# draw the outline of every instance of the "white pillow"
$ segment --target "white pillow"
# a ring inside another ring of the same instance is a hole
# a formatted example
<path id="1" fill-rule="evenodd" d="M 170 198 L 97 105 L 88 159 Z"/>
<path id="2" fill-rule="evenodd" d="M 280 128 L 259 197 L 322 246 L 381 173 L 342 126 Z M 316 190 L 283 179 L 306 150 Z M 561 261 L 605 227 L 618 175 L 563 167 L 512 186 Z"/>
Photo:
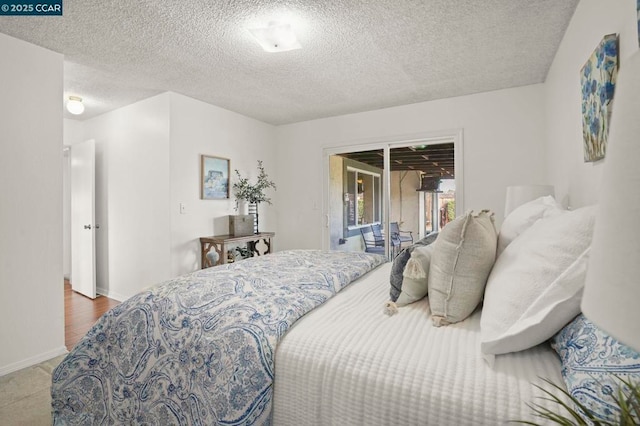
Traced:
<path id="1" fill-rule="evenodd" d="M 510 243 L 518 236 L 540 219 L 559 214 L 565 211 L 559 203 L 551 196 L 544 196 L 521 205 L 512 211 L 504 220 L 499 233 L 498 238 L 497 256 L 499 256 Z"/>
<path id="2" fill-rule="evenodd" d="M 447 325 L 464 320 L 474 311 L 482 299 L 487 279 L 495 260 L 497 235 L 493 221 L 493 213 L 486 209 L 477 214 L 470 212 L 455 219 L 443 228 L 435 242 L 429 271 L 428 284 L 429 301 L 432 321 L 435 326 Z"/>
<path id="3" fill-rule="evenodd" d="M 412 251 L 411 256 L 406 265 L 403 273 L 402 290 L 396 302 L 397 307 L 406 305 L 422 299 L 427 295 L 428 289 L 428 278 L 431 258 L 434 245 L 430 245 L 417 247 Z"/>
<path id="4" fill-rule="evenodd" d="M 538 221 L 510 244 L 496 261 L 487 283 L 481 320 L 481 351 L 485 354 L 499 354 L 523 350 L 536 345 L 550 338 L 580 312 L 580 301 L 584 284 L 595 217 L 595 206 L 589 206 Z"/>

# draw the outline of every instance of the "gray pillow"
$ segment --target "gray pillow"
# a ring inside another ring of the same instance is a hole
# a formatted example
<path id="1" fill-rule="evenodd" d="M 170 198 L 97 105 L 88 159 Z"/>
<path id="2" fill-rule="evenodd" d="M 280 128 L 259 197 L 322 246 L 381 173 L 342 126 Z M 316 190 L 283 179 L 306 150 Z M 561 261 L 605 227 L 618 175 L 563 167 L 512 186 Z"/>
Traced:
<path id="1" fill-rule="evenodd" d="M 408 247 L 401 251 L 399 255 L 393 260 L 390 276 L 390 282 L 391 286 L 390 291 L 390 297 L 391 301 L 396 302 L 402 290 L 403 278 L 404 269 L 411 256 L 411 254 L 414 248 L 431 244 L 436 240 L 438 233 L 436 232 L 430 234 Z"/>
<path id="2" fill-rule="evenodd" d="M 408 262 L 407 263 L 403 275 L 402 290 L 396 302 L 397 307 L 404 306 L 422 299 L 427 295 L 428 289 L 428 277 L 432 253 L 434 245 L 431 245 L 415 247 Z"/>
<path id="3" fill-rule="evenodd" d="M 455 219 L 444 227 L 435 243 L 430 265 L 428 281 L 428 290 L 432 321 L 435 326 L 447 325 L 461 321 L 468 317 L 475 309 L 482 299 L 487 279 L 495 260 L 497 241 L 497 235 L 494 225 L 493 214 L 486 209 L 477 214 L 470 212 Z"/>

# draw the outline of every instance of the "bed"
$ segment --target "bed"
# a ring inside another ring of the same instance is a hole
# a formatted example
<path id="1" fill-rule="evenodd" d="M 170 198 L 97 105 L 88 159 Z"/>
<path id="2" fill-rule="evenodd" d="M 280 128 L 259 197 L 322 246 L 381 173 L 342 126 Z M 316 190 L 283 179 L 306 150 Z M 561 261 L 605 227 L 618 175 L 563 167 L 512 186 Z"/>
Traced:
<path id="1" fill-rule="evenodd" d="M 387 264 L 378 267 L 293 325 L 277 347 L 275 368 L 273 425 L 499 425 L 518 420 L 544 424 L 557 424 L 548 420 L 559 414 L 578 422 L 561 404 L 574 408 L 582 423 L 619 424 L 620 405 L 616 399 L 618 390 L 631 394 L 621 378 L 630 383 L 640 383 L 640 354 L 600 329 L 579 312 L 595 220 L 595 205 L 568 211 L 548 195 L 525 203 L 507 216 L 498 235 L 495 231 L 491 211 L 468 212 L 448 224 L 433 242 L 425 238 Z M 396 314 L 383 302 L 390 296 L 399 307 Z M 398 293 L 397 271 L 404 277 Z M 637 415 L 629 424 L 640 424 Z"/>
<path id="2" fill-rule="evenodd" d="M 383 256 L 355 253 L 305 251 L 287 251 L 199 271 L 173 279 L 134 296 L 103 315 L 52 373 L 52 404 L 54 424 L 159 424 L 268 424 L 271 414 L 273 373 L 276 344 L 297 319 L 323 303 L 353 281 L 384 262 Z"/>
<path id="3" fill-rule="evenodd" d="M 533 386 L 545 377 L 561 385 L 559 359 L 546 344 L 502 358 L 490 368 L 479 353 L 479 309 L 466 321 L 439 329 L 430 325 L 427 298 L 404 308 L 400 314 L 390 317 L 383 314 L 383 303 L 388 297 L 390 264 L 377 254 L 307 251 L 288 251 L 200 271 L 174 279 L 131 298 L 103 316 L 53 373 L 52 396 L 54 424 L 272 424 L 276 425 L 377 424 L 497 424 L 516 419 L 532 419 L 527 405 L 543 394 Z"/>
<path id="4" fill-rule="evenodd" d="M 368 274 L 295 324 L 279 344 L 276 354 L 276 373 L 273 415 L 273 425 L 504 425 L 509 420 L 534 420 L 527 404 L 544 402 L 539 399 L 544 394 L 533 384 L 544 385 L 542 377 L 562 385 L 560 360 L 547 343 L 528 350 L 500 356 L 491 368 L 480 353 L 480 310 L 476 310 L 467 320 L 447 327 L 433 327 L 429 319 L 430 314 L 428 300 L 424 299 L 402 308 L 399 313 L 390 317 L 383 313 L 382 302 L 388 299 L 390 262 Z"/>

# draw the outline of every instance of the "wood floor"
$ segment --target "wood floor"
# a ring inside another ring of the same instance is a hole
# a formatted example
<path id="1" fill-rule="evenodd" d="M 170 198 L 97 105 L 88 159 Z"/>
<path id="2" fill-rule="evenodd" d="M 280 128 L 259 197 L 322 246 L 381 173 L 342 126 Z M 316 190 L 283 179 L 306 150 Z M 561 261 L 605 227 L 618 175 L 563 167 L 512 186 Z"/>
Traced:
<path id="1" fill-rule="evenodd" d="M 93 300 L 73 291 L 68 280 L 65 280 L 64 284 L 65 306 L 65 344 L 68 350 L 71 350 L 93 325 L 102 314 L 119 304 L 119 302 L 104 296 L 99 296 Z"/>

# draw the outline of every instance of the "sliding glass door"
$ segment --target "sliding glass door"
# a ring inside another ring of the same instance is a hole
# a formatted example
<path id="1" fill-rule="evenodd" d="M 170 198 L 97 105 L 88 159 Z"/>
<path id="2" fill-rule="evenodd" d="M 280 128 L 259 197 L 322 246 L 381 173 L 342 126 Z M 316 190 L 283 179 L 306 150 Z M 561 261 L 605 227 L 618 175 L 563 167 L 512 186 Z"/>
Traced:
<path id="1" fill-rule="evenodd" d="M 325 208 L 326 220 L 323 247 L 334 250 L 363 251 L 388 254 L 391 258 L 404 248 L 431 232 L 436 231 L 455 216 L 457 209 L 461 209 L 461 192 L 455 189 L 461 187 L 461 167 L 462 162 L 461 131 L 442 137 L 391 141 L 331 149 L 325 149 Z"/>

